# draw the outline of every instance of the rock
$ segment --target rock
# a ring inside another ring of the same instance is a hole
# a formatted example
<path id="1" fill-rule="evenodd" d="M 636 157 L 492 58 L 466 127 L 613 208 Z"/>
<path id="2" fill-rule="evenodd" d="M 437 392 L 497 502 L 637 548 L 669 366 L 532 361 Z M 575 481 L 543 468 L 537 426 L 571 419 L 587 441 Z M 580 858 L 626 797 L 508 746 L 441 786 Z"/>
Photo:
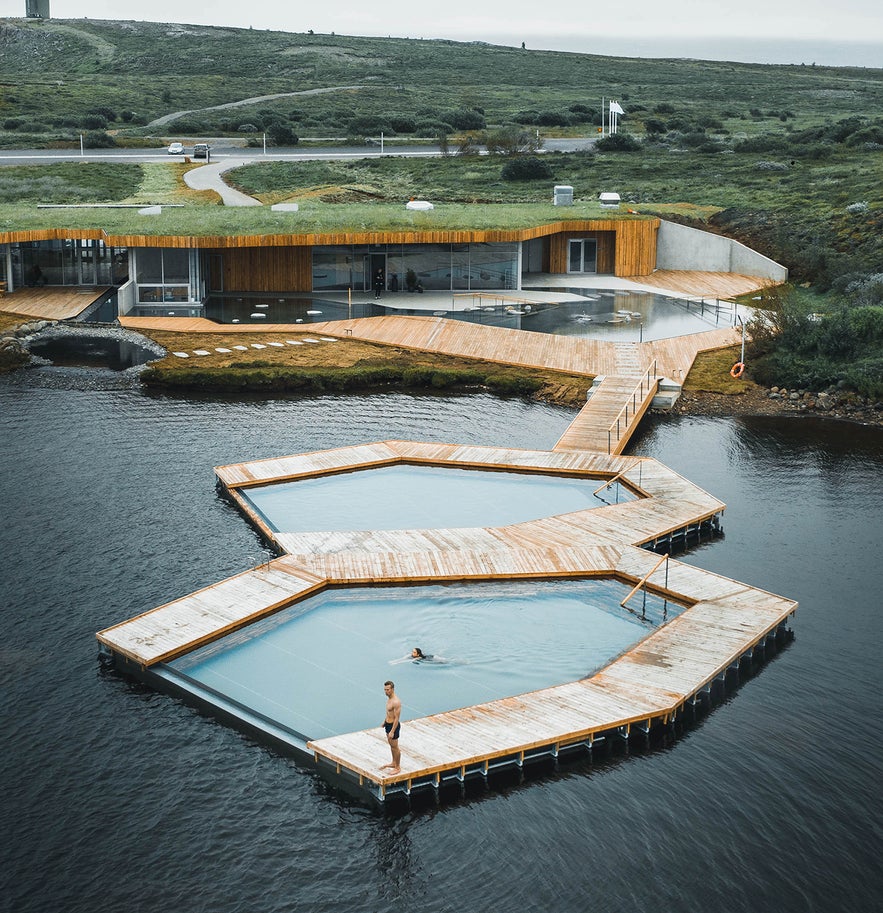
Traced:
<path id="1" fill-rule="evenodd" d="M 780 388 L 777 386 L 773 386 L 769 389 L 771 393 L 779 393 Z"/>
<path id="2" fill-rule="evenodd" d="M 775 400 L 779 400 L 783 398 L 781 394 L 777 392 L 772 392 L 769 394 L 769 398 Z"/>
<path id="3" fill-rule="evenodd" d="M 801 397 L 799 393 L 795 391 L 796 392 L 791 392 L 789 395 L 789 400 L 794 402 L 799 401 Z"/>

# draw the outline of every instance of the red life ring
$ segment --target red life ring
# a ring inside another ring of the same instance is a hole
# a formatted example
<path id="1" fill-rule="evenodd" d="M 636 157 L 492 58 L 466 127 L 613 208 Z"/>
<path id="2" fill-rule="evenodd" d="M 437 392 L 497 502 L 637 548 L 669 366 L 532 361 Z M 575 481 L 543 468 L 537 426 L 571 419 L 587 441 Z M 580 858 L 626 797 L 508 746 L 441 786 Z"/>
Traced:
<path id="1" fill-rule="evenodd" d="M 736 362 L 730 370 L 730 374 L 732 377 L 737 379 L 741 377 L 744 372 L 745 368 L 745 364 L 741 362 Z"/>

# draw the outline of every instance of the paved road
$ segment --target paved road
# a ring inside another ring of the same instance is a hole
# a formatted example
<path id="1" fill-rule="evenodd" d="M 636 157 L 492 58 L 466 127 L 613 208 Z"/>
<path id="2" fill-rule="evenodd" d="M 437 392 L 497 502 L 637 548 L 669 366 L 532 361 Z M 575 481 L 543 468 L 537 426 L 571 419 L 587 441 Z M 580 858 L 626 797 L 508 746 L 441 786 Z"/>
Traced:
<path id="1" fill-rule="evenodd" d="M 265 153 L 262 149 L 245 149 L 222 140 L 212 145 L 211 162 L 187 172 L 183 178 L 191 189 L 217 191 L 226 206 L 247 206 L 262 205 L 258 201 L 228 186 L 221 175 L 228 170 L 257 162 L 361 158 L 373 158 L 385 156 L 429 157 L 442 155 L 438 146 L 405 146 L 391 145 L 379 146 L 304 148 L 274 148 Z M 82 156 L 78 150 L 0 150 L 0 166 L 45 164 L 58 161 L 119 162 L 138 163 L 183 160 L 184 156 L 169 156 L 165 149 L 153 150 L 94 149 L 84 151 Z M 573 151 L 590 148 L 596 141 L 592 139 L 548 139 L 543 146 L 546 151 Z"/>
<path id="2" fill-rule="evenodd" d="M 382 153 L 379 146 L 342 146 L 269 148 L 266 154 L 259 148 L 250 148 L 222 139 L 210 141 L 213 162 L 224 160 L 231 157 L 253 161 L 366 158 L 384 155 L 415 156 L 432 156 L 442 154 L 436 145 L 407 145 L 385 144 Z M 136 163 L 183 160 L 183 156 L 168 156 L 166 146 L 153 149 L 86 149 L 82 155 L 78 149 L 40 149 L 22 150 L 0 149 L 0 165 L 43 164 L 54 161 L 118 161 Z M 573 139 L 549 139 L 544 142 L 544 151 L 575 151 L 591 148 L 597 140 L 593 137 Z"/>

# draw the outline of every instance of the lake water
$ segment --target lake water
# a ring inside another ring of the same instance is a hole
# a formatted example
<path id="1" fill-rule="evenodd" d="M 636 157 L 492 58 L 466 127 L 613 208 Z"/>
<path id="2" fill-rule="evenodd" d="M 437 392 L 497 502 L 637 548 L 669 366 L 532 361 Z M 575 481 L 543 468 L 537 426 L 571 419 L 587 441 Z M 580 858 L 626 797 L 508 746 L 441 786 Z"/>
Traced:
<path id="1" fill-rule="evenodd" d="M 823 911 L 876 909 L 881 895 L 879 791 L 883 768 L 879 713 L 880 580 L 883 432 L 813 419 L 650 419 L 631 451 L 652 455 L 727 502 L 723 537 L 690 552 L 686 561 L 800 600 L 793 642 L 677 740 L 612 750 L 520 783 L 515 776 L 486 793 L 477 783 L 462 801 L 383 816 L 339 797 L 314 772 L 176 701 L 100 667 L 93 632 L 248 567 L 259 544 L 251 528 L 215 488 L 212 466 L 393 437 L 549 449 L 573 417 L 568 410 L 480 395 L 452 398 L 403 395 L 229 402 L 144 395 L 126 372 L 44 367 L 0 378 L 0 454 L 3 460 L 2 589 L 2 838 L 0 888 L 4 909 L 17 911 L 323 911 L 604 910 L 625 911 Z"/>

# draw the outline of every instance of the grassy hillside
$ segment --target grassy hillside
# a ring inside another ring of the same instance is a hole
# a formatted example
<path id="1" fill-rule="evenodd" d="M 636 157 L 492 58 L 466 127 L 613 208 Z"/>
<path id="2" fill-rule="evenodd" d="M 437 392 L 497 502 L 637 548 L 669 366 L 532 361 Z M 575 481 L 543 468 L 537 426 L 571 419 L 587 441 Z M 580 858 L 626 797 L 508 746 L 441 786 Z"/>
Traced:
<path id="1" fill-rule="evenodd" d="M 851 114 L 867 114 L 883 109 L 883 70 L 615 58 L 447 41 L 346 37 L 154 23 L 0 19 L 0 120 L 3 143 L 69 140 L 83 130 L 111 131 L 115 136 L 248 134 L 282 124 L 301 136 L 398 135 L 412 138 L 516 121 L 549 133 L 590 133 L 598 120 L 602 96 L 618 98 L 627 112 L 624 124 L 641 131 L 647 119 L 685 122 L 721 136 L 752 136 L 773 126 L 800 129 Z M 214 106 L 281 93 L 296 93 L 346 86 L 328 94 L 294 96 L 209 111 Z M 148 129 L 150 122 L 185 110 L 168 125 Z"/>
<path id="2" fill-rule="evenodd" d="M 362 38 L 147 23 L 0 19 L 0 146 L 74 145 L 85 131 L 88 145 L 157 145 L 171 138 L 228 135 L 246 142 L 266 132 L 275 143 L 288 146 L 299 138 L 363 139 L 383 132 L 389 142 L 444 138 L 455 155 L 434 159 L 371 158 L 362 161 L 259 164 L 230 173 L 231 182 L 268 203 L 291 198 L 302 202 L 293 230 L 515 226 L 597 214 L 597 192 L 617 190 L 632 210 L 698 224 L 737 238 L 788 266 L 796 283 L 811 291 L 781 298 L 773 323 L 759 332 L 754 362 L 760 375 L 791 387 L 844 381 L 870 395 L 883 395 L 883 159 L 883 69 L 776 66 L 688 60 L 627 59 L 434 40 Z M 95 226 L 109 231 L 190 234 L 278 232 L 283 223 L 265 207 L 231 211 L 183 187 L 181 163 L 141 165 L 77 164 L 0 169 L 0 227 Z M 617 97 L 626 111 L 620 136 L 601 141 L 593 152 L 544 155 L 519 175 L 506 168 L 515 157 L 471 154 L 488 136 L 595 135 L 603 98 Z M 147 226 L 132 210 L 37 210 L 31 202 L 184 202 Z M 549 206 L 552 183 L 573 184 L 579 204 L 565 214 Z M 409 196 L 427 197 L 438 205 L 434 213 L 407 214 L 400 203 Z"/>

